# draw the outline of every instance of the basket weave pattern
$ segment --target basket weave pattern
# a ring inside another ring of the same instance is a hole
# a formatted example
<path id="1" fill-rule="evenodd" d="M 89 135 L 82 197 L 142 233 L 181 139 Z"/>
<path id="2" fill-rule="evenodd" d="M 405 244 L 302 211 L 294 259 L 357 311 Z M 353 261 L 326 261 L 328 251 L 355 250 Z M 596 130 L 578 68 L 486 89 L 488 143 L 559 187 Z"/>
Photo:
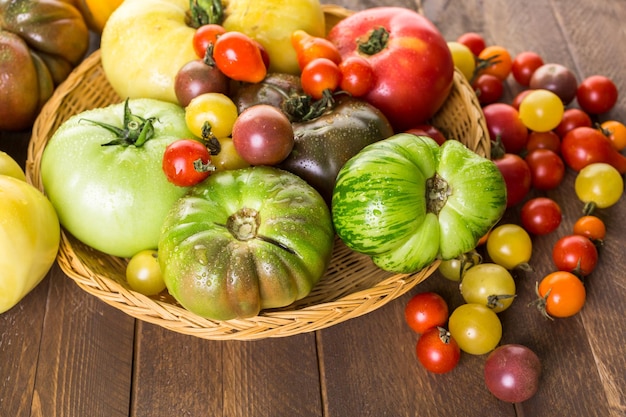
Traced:
<path id="1" fill-rule="evenodd" d="M 126 260 L 101 253 L 77 240 L 63 230 L 58 260 L 61 269 L 84 290 L 112 306 L 134 317 L 180 333 L 216 340 L 236 339 L 249 340 L 271 337 L 282 337 L 321 329 L 373 311 L 405 293 L 432 274 L 438 265 L 438 261 L 421 271 L 411 274 L 395 274 L 379 270 L 368 257 L 351 251 L 337 238 L 329 270 L 308 296 L 287 307 L 262 311 L 260 315 L 252 318 L 224 321 L 215 321 L 199 317 L 180 306 L 167 292 L 157 297 L 148 297 L 130 290 L 125 279 Z M 100 52 L 96 51 L 84 60 L 55 92 L 44 107 L 35 123 L 29 148 L 26 169 L 29 181 L 43 192 L 40 174 L 40 164 L 43 151 L 49 139 L 60 125 L 70 117 L 85 110 L 102 107 L 122 101 L 107 81 L 100 62 Z M 432 121 L 448 138 L 459 140 L 478 154 L 489 155 L 490 143 L 483 115 L 475 95 L 461 74 L 457 71 L 452 92 L 444 106 Z M 328 20 L 336 21 L 351 13 L 337 6 L 323 6 Z"/>

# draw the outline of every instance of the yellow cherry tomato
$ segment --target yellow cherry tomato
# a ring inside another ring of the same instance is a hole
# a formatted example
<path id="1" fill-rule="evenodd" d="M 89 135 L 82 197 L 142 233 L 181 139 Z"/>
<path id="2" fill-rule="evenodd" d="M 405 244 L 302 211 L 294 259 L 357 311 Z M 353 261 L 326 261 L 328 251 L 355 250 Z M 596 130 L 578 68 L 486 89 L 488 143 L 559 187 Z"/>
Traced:
<path id="1" fill-rule="evenodd" d="M 226 95 L 219 93 L 203 93 L 192 99 L 185 109 L 185 118 L 187 126 L 192 133 L 198 137 L 203 137 L 203 128 L 207 122 L 210 126 L 211 132 L 217 139 L 231 136 L 234 123 L 238 116 L 238 111 L 236 106 L 232 100 Z"/>
<path id="2" fill-rule="evenodd" d="M 468 81 L 472 79 L 476 65 L 475 57 L 471 50 L 466 46 L 458 42 L 447 42 L 448 46 L 452 55 L 453 60 L 454 64 L 463 74 Z"/>
<path id="3" fill-rule="evenodd" d="M 488 237 L 486 245 L 488 254 L 493 262 L 500 265 L 509 270 L 527 265 L 531 257 L 532 251 L 532 242 L 530 236 L 521 226 L 514 224 L 503 224 L 492 230 Z"/>

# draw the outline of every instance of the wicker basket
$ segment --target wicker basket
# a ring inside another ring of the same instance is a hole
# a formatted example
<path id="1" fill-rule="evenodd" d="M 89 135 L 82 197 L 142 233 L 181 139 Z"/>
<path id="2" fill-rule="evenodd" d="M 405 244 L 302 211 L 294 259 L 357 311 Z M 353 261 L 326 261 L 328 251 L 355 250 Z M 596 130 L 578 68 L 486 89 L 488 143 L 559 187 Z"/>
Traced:
<path id="1" fill-rule="evenodd" d="M 332 261 L 326 274 L 307 297 L 285 308 L 262 311 L 259 316 L 247 319 L 224 321 L 214 321 L 198 317 L 182 307 L 166 292 L 158 297 L 148 297 L 130 290 L 125 279 L 126 260 L 101 253 L 80 242 L 68 233 L 63 232 L 58 260 L 61 269 L 85 291 L 134 317 L 174 331 L 207 339 L 222 340 L 228 339 L 249 340 L 272 337 L 282 337 L 321 329 L 373 311 L 405 293 L 429 276 L 438 267 L 438 261 L 415 274 L 394 274 L 380 270 L 367 257 L 351 251 L 340 240 L 336 240 Z M 83 62 L 56 91 L 44 107 L 35 123 L 29 148 L 26 169 L 29 181 L 43 191 L 39 170 L 42 153 L 48 140 L 60 125 L 71 116 L 88 109 L 102 107 L 121 101 L 107 81 L 100 64 L 100 54 L 97 50 Z M 489 155 L 489 140 L 483 116 L 475 95 L 460 73 L 456 73 L 453 90 L 443 109 L 433 118 L 433 123 L 451 138 L 459 140 L 479 154 Z M 348 15 L 349 11 L 336 6 L 324 6 L 328 22 L 335 22 Z"/>

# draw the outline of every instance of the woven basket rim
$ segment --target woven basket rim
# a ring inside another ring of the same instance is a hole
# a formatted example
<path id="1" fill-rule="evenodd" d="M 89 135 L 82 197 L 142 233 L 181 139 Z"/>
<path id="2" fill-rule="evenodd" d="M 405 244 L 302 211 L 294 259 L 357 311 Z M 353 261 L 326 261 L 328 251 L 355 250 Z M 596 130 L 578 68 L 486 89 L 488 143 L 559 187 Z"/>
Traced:
<path id="1" fill-rule="evenodd" d="M 394 274 L 377 271 L 383 274 L 371 287 L 358 289 L 352 292 L 347 290 L 331 301 L 299 305 L 273 310 L 263 310 L 257 317 L 224 321 L 216 321 L 199 317 L 168 299 L 149 297 L 133 291 L 109 275 L 101 273 L 86 264 L 84 256 L 102 263 L 111 262 L 116 269 L 123 268 L 127 260 L 106 256 L 105 262 L 99 254 L 87 255 L 79 242 L 62 229 L 61 244 L 57 259 L 59 266 L 80 288 L 133 317 L 181 333 L 212 340 L 252 340 L 271 337 L 282 337 L 319 330 L 365 314 L 375 310 L 407 292 L 431 275 L 439 266 L 438 260 L 422 270 L 412 274 Z M 53 126 L 59 125 L 63 116 L 59 110 L 66 107 L 68 97 L 80 90 L 84 85 L 84 78 L 102 70 L 100 63 L 100 51 L 96 50 L 81 63 L 57 89 L 43 108 L 33 127 L 33 132 L 28 148 L 26 171 L 28 181 L 44 192 L 39 171 L 39 164 L 46 144 L 53 132 Z M 475 95 L 458 69 L 455 73 L 453 92 L 464 106 L 463 111 L 470 113 L 472 136 L 472 143 L 464 143 L 471 149 L 479 154 L 488 155 L 490 143 L 480 106 Z M 323 10 L 340 18 L 347 16 L 351 12 L 339 6 L 327 5 Z M 337 237 L 335 244 L 335 253 L 348 250 Z M 372 262 L 360 258 L 349 262 Z"/>

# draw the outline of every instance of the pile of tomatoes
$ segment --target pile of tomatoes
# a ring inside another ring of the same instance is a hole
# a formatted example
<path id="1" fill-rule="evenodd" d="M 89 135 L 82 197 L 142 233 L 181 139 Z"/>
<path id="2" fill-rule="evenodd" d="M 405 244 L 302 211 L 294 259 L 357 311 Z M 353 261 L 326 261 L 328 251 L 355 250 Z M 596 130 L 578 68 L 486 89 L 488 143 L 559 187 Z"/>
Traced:
<path id="1" fill-rule="evenodd" d="M 495 396 L 509 402 L 525 401 L 536 392 L 541 369 L 537 356 L 527 347 L 516 345 L 498 346 L 503 331 L 498 314 L 510 306 L 516 296 L 514 272 L 521 269 L 531 273 L 532 237 L 552 233 L 561 225 L 562 215 L 559 203 L 543 194 L 560 186 L 568 168 L 575 172 L 575 195 L 585 207 L 571 230 L 554 244 L 552 254 L 554 270 L 538 280 L 534 305 L 545 316 L 551 319 L 574 316 L 582 309 L 586 301 L 585 278 L 593 272 L 599 260 L 598 250 L 607 235 L 603 220 L 594 214 L 594 210 L 607 208 L 617 203 L 623 194 L 626 159 L 622 153 L 626 146 L 626 127 L 618 120 L 596 121 L 616 104 L 618 94 L 616 85 L 606 76 L 593 75 L 579 83 L 571 70 L 559 64 L 545 63 L 541 56 L 529 50 L 513 56 L 501 45 L 486 46 L 484 39 L 477 33 L 465 33 L 449 44 L 455 63 L 474 88 L 483 108 L 494 151 L 491 156 L 506 180 L 508 196 L 507 206 L 519 208 L 519 224 L 507 223 L 499 224 L 480 241 L 477 250 L 440 264 L 439 271 L 443 277 L 459 283 L 459 289 L 465 303 L 450 313 L 442 297 L 432 292 L 418 293 L 405 306 L 405 321 L 419 336 L 416 351 L 420 363 L 431 372 L 440 373 L 454 369 L 462 352 L 479 355 L 489 353 L 484 368 L 486 385 Z M 509 103 L 501 102 L 505 82 L 510 77 L 524 89 Z M 508 369 L 495 369 L 493 355 L 510 359 Z M 539 191 L 540 196 L 531 196 L 531 190 Z M 513 384 L 504 387 L 506 376 Z"/>

